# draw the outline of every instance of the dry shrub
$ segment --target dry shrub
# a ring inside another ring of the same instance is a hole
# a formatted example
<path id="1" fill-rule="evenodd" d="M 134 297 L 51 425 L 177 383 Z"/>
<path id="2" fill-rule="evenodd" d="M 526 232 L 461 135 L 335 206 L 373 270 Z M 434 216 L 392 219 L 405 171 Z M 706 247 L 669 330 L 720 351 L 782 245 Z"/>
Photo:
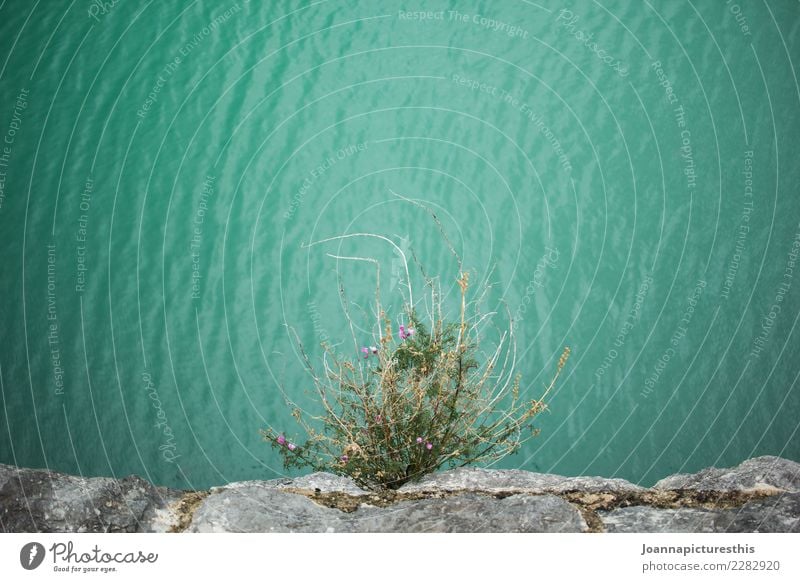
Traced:
<path id="1" fill-rule="evenodd" d="M 343 357 L 327 343 L 322 344 L 323 356 L 320 370 L 311 360 L 295 332 L 294 336 L 321 405 L 321 413 L 314 416 L 295 407 L 292 414 L 307 436 L 299 443 L 270 428 L 261 434 L 281 452 L 286 468 L 304 467 L 346 475 L 367 488 L 397 488 L 407 482 L 442 468 L 494 461 L 518 450 L 525 441 L 539 433 L 532 420 L 547 408 L 546 400 L 571 351 L 565 347 L 552 380 L 535 400 L 520 398 L 520 375 L 515 371 L 516 357 L 512 317 L 488 353 L 481 347 L 481 336 L 496 313 L 481 313 L 487 289 L 476 300 L 469 299 L 469 274 L 462 270 L 459 258 L 460 303 L 452 322 L 443 317 L 442 295 L 437 281 L 423 274 L 430 297 L 425 303 L 427 315 L 423 320 L 414 308 L 410 282 L 406 280 L 407 296 L 401 318 L 403 328 L 394 330 L 381 302 L 379 282 L 375 294 L 375 332 L 371 344 L 360 346 L 350 313 L 345 310 L 357 354 L 351 358 Z M 375 237 L 391 243 L 401 255 L 408 275 L 406 257 L 392 241 L 377 234 L 358 234 L 327 239 L 321 243 L 359 236 Z M 380 282 L 380 266 L 374 259 L 330 255 L 336 258 L 372 262 L 377 268 Z M 340 283 L 343 305 L 347 305 L 343 287 Z"/>

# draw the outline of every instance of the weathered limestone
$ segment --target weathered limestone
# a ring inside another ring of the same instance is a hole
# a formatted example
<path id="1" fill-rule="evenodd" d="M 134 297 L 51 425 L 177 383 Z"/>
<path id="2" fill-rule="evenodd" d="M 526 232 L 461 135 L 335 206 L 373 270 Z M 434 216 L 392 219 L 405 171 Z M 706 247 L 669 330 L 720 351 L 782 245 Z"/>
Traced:
<path id="1" fill-rule="evenodd" d="M 671 475 L 648 490 L 620 479 L 593 477 L 568 477 L 515 470 L 494 470 L 462 468 L 430 475 L 395 491 L 365 491 L 349 478 L 325 473 L 315 473 L 301 477 L 233 483 L 206 491 L 179 491 L 153 485 L 134 475 L 123 479 L 77 477 L 45 470 L 22 469 L 0 464 L 0 532 L 136 532 L 179 531 L 196 532 L 800 532 L 800 463 L 769 456 L 750 459 L 730 469 L 709 468 L 692 475 Z"/>

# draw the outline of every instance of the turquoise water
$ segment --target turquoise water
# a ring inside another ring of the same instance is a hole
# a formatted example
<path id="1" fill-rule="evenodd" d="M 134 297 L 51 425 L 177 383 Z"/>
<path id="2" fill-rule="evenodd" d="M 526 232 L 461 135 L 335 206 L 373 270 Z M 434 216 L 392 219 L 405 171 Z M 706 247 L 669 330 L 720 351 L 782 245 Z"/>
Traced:
<path id="1" fill-rule="evenodd" d="M 525 2 L 261 2 L 1 2 L 0 204 L 1 462 L 93 475 L 139 474 L 161 485 L 196 487 L 283 474 L 279 458 L 259 436 L 260 427 L 294 430 L 285 398 L 313 407 L 290 326 L 316 359 L 323 339 L 355 357 L 336 288 L 342 280 L 356 320 L 366 318 L 376 277 L 373 264 L 333 259 L 328 254 L 372 258 L 381 264 L 381 296 L 396 314 L 405 282 L 399 254 L 378 238 L 356 237 L 308 247 L 308 243 L 350 233 L 378 233 L 417 255 L 453 299 L 457 267 L 428 213 L 394 194 L 429 205 L 478 284 L 492 284 L 487 310 L 507 307 L 516 319 L 518 362 L 526 395 L 538 395 L 566 344 L 573 353 L 536 438 L 497 466 L 559 473 L 616 476 L 647 485 L 672 472 L 735 464 L 753 455 L 772 454 L 799 460 L 800 198 L 800 83 L 800 8 L 796 2 Z"/>

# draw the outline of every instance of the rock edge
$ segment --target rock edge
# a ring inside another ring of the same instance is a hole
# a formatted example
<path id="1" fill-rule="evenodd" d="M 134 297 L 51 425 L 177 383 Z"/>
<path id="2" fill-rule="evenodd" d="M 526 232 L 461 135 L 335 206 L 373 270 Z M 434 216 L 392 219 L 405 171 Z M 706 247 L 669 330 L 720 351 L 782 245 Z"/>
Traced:
<path id="1" fill-rule="evenodd" d="M 569 477 L 523 471 L 462 468 L 429 475 L 396 491 L 373 492 L 362 489 L 349 478 L 325 473 L 314 473 L 296 478 L 238 482 L 204 491 L 183 491 L 155 486 L 135 475 L 123 479 L 78 477 L 45 470 L 27 469 L 0 464 L 0 531 L 9 532 L 549 532 L 800 532 L 800 463 L 769 455 L 750 459 L 731 469 L 709 468 L 693 474 L 670 475 L 648 490 L 621 479 L 594 477 Z"/>

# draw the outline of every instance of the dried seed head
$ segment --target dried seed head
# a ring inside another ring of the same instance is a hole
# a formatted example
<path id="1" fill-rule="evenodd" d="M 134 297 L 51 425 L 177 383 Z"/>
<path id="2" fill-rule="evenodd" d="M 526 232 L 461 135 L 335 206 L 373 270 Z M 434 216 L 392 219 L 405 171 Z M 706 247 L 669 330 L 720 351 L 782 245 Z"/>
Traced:
<path id="1" fill-rule="evenodd" d="M 563 368 L 565 364 L 569 357 L 571 351 L 569 347 L 565 347 L 565 348 L 559 360 L 558 365 L 558 371 L 560 372 Z"/>

